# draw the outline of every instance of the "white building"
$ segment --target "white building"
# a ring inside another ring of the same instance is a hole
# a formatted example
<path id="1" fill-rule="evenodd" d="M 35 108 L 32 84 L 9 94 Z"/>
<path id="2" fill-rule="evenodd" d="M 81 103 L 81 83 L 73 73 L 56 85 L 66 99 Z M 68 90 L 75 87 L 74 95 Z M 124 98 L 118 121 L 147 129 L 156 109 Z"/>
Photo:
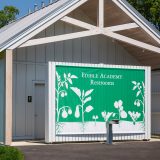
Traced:
<path id="1" fill-rule="evenodd" d="M 10 145 L 12 140 L 23 139 L 40 139 L 45 137 L 45 89 L 47 81 L 46 75 L 49 61 L 98 64 L 128 65 L 137 66 L 151 66 L 153 73 L 152 102 L 152 129 L 154 133 L 160 133 L 160 117 L 159 100 L 160 86 L 158 81 L 160 74 L 154 71 L 160 67 L 160 33 L 144 18 L 132 7 L 124 0 L 60 0 L 55 3 L 51 4 L 20 19 L 0 29 L 0 105 L 0 141 L 4 141 L 4 143 Z"/>

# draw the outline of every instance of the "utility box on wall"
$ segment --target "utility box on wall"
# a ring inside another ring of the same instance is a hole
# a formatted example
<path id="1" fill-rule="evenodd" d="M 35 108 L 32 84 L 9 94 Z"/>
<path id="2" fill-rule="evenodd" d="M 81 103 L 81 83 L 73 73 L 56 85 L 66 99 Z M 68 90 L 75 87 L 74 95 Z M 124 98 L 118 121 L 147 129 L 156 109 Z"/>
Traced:
<path id="1" fill-rule="evenodd" d="M 56 142 L 79 141 L 89 141 L 106 140 L 106 122 L 110 121 L 117 118 L 120 122 L 113 127 L 114 139 L 120 140 L 121 139 L 150 139 L 150 67 L 128 66 L 106 65 L 77 64 L 65 63 L 55 63 L 49 62 L 48 87 L 48 91 L 46 115 L 46 142 Z"/>

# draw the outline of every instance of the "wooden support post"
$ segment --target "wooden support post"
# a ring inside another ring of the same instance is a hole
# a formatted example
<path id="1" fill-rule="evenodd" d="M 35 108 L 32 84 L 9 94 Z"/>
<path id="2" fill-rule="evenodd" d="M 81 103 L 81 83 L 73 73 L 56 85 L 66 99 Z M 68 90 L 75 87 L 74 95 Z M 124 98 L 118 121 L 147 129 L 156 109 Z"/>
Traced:
<path id="1" fill-rule="evenodd" d="M 13 55 L 13 51 L 11 50 L 6 50 L 5 63 L 5 145 L 11 145 L 12 139 L 12 75 L 13 69 L 12 71 L 13 61 L 12 59 Z"/>
<path id="2" fill-rule="evenodd" d="M 99 10 L 98 23 L 100 28 L 104 28 L 104 0 L 99 0 Z"/>

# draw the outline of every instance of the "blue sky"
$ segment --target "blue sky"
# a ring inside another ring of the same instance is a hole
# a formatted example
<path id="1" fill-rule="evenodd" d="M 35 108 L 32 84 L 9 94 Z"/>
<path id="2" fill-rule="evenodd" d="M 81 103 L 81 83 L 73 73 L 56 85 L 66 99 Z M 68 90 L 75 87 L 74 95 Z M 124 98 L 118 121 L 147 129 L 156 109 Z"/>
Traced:
<path id="1" fill-rule="evenodd" d="M 28 12 L 29 7 L 33 12 L 34 4 L 38 4 L 39 8 L 41 6 L 41 2 L 44 1 L 46 5 L 47 4 L 49 3 L 49 0 L 0 0 L 0 10 L 4 8 L 3 7 L 7 5 L 11 5 L 15 6 L 19 9 L 20 13 L 21 14 L 17 17 L 21 17 L 27 14 Z"/>

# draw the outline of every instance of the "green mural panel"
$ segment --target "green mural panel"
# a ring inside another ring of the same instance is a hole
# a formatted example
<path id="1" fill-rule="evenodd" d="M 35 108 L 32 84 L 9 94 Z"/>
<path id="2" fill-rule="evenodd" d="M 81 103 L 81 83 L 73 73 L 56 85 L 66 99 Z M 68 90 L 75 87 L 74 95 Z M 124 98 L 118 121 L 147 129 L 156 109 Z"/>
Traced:
<path id="1" fill-rule="evenodd" d="M 124 121 L 133 122 L 134 125 L 137 122 L 144 122 L 145 102 L 144 98 L 145 80 L 145 70 L 132 69 L 110 68 L 96 68 L 86 67 L 64 66 L 56 66 L 56 123 L 75 122 L 79 122 L 83 123 L 90 122 L 103 122 L 108 121 L 112 119 L 119 119 L 120 121 Z"/>

